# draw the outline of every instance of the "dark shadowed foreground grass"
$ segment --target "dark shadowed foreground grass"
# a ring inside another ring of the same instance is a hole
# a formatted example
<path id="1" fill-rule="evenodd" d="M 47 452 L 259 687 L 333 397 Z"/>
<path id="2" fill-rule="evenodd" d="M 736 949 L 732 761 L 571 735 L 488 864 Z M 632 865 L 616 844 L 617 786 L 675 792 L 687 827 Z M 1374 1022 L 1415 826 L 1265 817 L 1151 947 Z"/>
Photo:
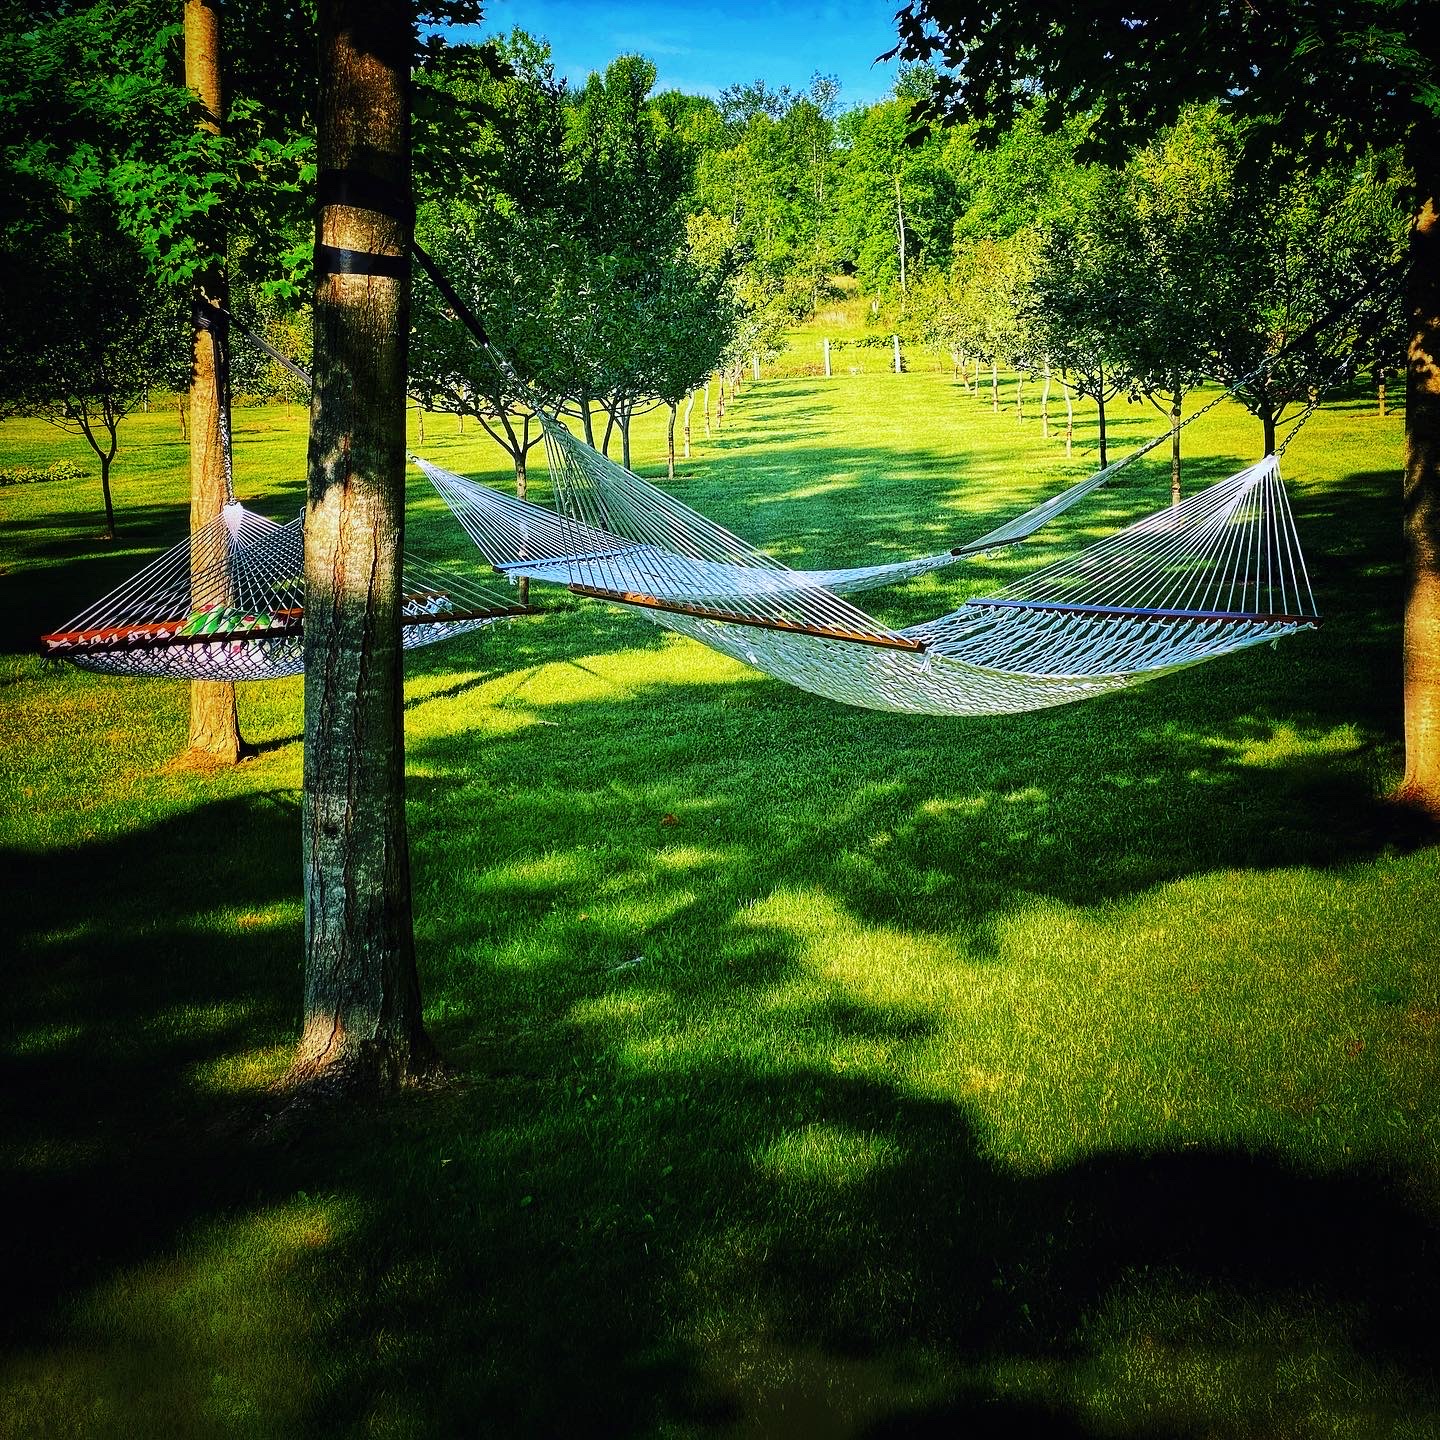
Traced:
<path id="1" fill-rule="evenodd" d="M 94 480 L 0 492 L 6 956 L 3 1165 L 10 1207 L 0 1429 L 12 1435 L 1421 1436 L 1438 1434 L 1437 849 L 1382 799 L 1398 771 L 1398 420 L 1377 420 L 1358 395 L 1326 410 L 1286 461 L 1326 628 L 1094 703 L 1011 719 L 924 720 L 847 710 L 792 691 L 634 618 L 553 594 L 548 615 L 411 656 L 407 700 L 413 877 L 427 1018 L 459 1081 L 310 1128 L 266 1127 L 267 1094 L 295 1037 L 300 988 L 298 681 L 246 689 L 241 713 L 261 756 L 231 773 L 182 770 L 184 688 L 83 675 L 31 659 L 31 642 L 184 532 L 184 456 L 170 413 L 127 421 L 117 543 L 99 543 Z M 862 563 L 927 550 L 980 532 L 1086 469 L 1011 415 L 994 415 L 935 374 L 869 375 L 753 386 L 675 484 L 680 494 L 793 563 Z M 892 623 L 933 614 L 1165 500 L 1168 472 L 1153 465 L 1019 551 L 872 598 Z M 299 507 L 304 443 L 299 413 L 257 409 L 238 416 L 240 490 L 277 518 Z M 1223 409 L 1193 435 L 1187 485 L 1252 458 L 1258 426 Z M 467 560 L 464 539 L 417 484 L 410 516 L 417 549 Z M 493 451 L 432 417 L 426 453 L 502 482 Z M 36 426 L 0 429 L 6 461 L 75 454 Z M 1156 423 L 1138 408 L 1116 417 L 1122 445 Z M 660 429 L 651 423 L 636 451 L 652 474 Z"/>

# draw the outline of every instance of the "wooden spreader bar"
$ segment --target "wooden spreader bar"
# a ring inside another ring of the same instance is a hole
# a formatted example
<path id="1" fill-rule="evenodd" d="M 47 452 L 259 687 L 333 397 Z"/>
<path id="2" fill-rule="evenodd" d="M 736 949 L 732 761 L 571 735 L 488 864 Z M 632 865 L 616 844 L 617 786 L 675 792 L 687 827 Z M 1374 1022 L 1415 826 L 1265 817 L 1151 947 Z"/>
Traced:
<path id="1" fill-rule="evenodd" d="M 90 654 L 162 649 L 183 646 L 242 643 L 297 636 L 303 631 L 303 610 L 294 609 L 271 612 L 272 625 L 184 635 L 178 633 L 190 620 L 184 619 L 41 635 L 39 642 L 43 654 L 54 654 L 75 650 Z M 401 626 L 460 623 L 468 621 L 507 618 L 542 613 L 534 606 L 499 606 L 492 608 L 460 610 L 432 614 L 402 615 Z"/>
<path id="2" fill-rule="evenodd" d="M 279 638 L 300 633 L 303 612 L 298 609 L 271 612 L 272 625 L 204 634 L 179 635 L 179 630 L 189 623 L 190 618 L 49 634 L 40 636 L 41 651 L 50 652 L 72 648 L 84 649 L 88 653 L 102 653 L 127 650 L 165 648 L 180 645 L 212 644 L 257 639 Z"/>
<path id="3" fill-rule="evenodd" d="M 1132 617 L 1162 619 L 1211 621 L 1234 623 L 1281 623 L 1313 626 L 1318 628 L 1321 623 L 1319 617 L 1295 614 L 1189 610 L 1076 604 L 1070 605 L 1037 601 L 981 598 L 966 602 L 967 608 L 996 608 L 1041 610 L 1048 613 L 1093 615 L 1103 617 Z"/>
<path id="4" fill-rule="evenodd" d="M 835 628 L 809 625 L 780 619 L 756 617 L 660 599 L 650 595 L 617 591 L 576 584 L 568 586 L 571 592 L 579 595 L 727 623 L 913 652 L 923 652 L 926 647 L 922 642 L 897 635 L 881 636 Z"/>

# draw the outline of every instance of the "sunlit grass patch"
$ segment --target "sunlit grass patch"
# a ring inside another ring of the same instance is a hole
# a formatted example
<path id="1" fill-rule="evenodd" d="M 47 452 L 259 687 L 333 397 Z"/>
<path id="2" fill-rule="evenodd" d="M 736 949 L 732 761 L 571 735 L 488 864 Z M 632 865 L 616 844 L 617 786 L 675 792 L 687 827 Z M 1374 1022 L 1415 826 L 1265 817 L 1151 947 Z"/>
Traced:
<path id="1" fill-rule="evenodd" d="M 4 1157 L 25 1223 L 11 1279 L 12 1360 L 0 1383 L 0 1428 L 106 1434 L 789 1434 L 800 1415 L 821 1431 L 1315 1435 L 1427 1434 L 1437 1410 L 1434 1367 L 1413 1342 L 1433 1301 L 1439 1188 L 1437 850 L 1380 802 L 1398 775 L 1398 423 L 1370 424 L 1354 396 L 1318 415 L 1285 461 L 1328 625 L 1314 634 L 1094 702 L 1030 716 L 937 720 L 847 710 L 790 689 L 636 616 L 535 586 L 544 613 L 408 656 L 405 712 L 412 891 L 427 1023 L 455 1077 L 329 1126 L 266 1138 L 272 1086 L 288 1064 L 301 998 L 301 681 L 242 688 L 241 721 L 261 753 L 236 769 L 202 773 L 169 764 L 185 739 L 186 688 L 84 675 L 30 658 L 32 637 L 184 533 L 186 481 L 171 416 L 139 417 L 117 479 L 122 544 L 97 545 L 86 484 L 58 481 L 0 501 L 11 550 L 0 677 L 8 922 Z M 749 382 L 674 486 L 683 499 L 795 565 L 858 564 L 948 548 L 1089 471 L 1094 415 L 1082 411 L 1075 455 L 1002 412 L 919 364 L 910 372 Z M 890 624 L 932 617 L 1167 502 L 1169 467 L 1147 463 L 1021 548 L 864 598 Z M 237 472 L 266 514 L 298 507 L 305 445 L 300 413 L 260 411 L 238 426 Z M 1228 473 L 1256 453 L 1259 425 L 1224 405 L 1186 434 L 1186 486 Z M 409 541 L 461 568 L 480 562 L 422 479 L 411 476 Z M 451 468 L 512 485 L 490 442 L 431 416 L 424 454 Z M 636 421 L 636 466 L 663 470 L 663 414 Z M 1120 403 L 1112 417 L 1116 450 L 1154 433 L 1154 414 Z M 5 422 L 0 444 L 52 457 L 64 449 L 26 423 Z"/>
<path id="2" fill-rule="evenodd" d="M 75 1344 L 63 1353 L 37 1346 L 12 1355 L 0 1371 L 10 1422 L 26 1435 L 214 1434 L 275 1435 L 301 1423 L 325 1384 L 324 1372 L 294 1366 L 297 1353 L 313 1340 L 323 1324 L 323 1311 L 307 1296 L 349 1229 L 346 1203 L 333 1198 L 295 1200 L 252 1217 L 214 1223 L 182 1243 L 174 1257 L 131 1267 L 73 1303 Z"/>

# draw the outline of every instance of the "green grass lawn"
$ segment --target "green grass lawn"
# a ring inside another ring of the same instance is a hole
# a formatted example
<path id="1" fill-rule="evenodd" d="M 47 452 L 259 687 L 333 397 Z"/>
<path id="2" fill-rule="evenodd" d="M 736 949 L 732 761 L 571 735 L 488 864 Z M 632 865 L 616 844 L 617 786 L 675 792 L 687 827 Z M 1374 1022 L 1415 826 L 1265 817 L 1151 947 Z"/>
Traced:
<path id="1" fill-rule="evenodd" d="M 10 1203 L 0 1433 L 93 1436 L 1432 1436 L 1440 1434 L 1435 1342 L 1440 1210 L 1440 851 L 1383 798 L 1399 776 L 1399 464 L 1403 422 L 1358 393 L 1325 407 L 1285 460 L 1325 628 L 1086 704 L 1007 719 L 937 720 L 848 710 L 792 690 L 632 616 L 535 587 L 548 612 L 409 656 L 407 743 L 417 939 L 429 1027 L 461 1079 L 309 1130 L 262 1123 L 296 1034 L 300 994 L 300 681 L 244 688 L 241 720 L 260 757 L 208 775 L 172 763 L 186 736 L 183 685 L 92 676 L 34 659 L 32 643 L 184 533 L 186 452 L 170 409 L 127 420 L 115 480 L 120 538 L 101 542 L 97 478 L 0 489 L 0 666 L 6 923 L 2 1159 Z M 749 384 L 683 470 L 679 495 L 794 565 L 878 563 L 977 535 L 1092 467 L 1088 418 L 1075 455 L 932 372 Z M 913 624 L 1166 502 L 1169 462 L 1153 461 L 1008 556 L 959 566 L 863 601 L 890 624 Z M 282 519 L 302 503 L 303 413 L 262 407 L 236 413 L 238 491 Z M 1187 487 L 1226 474 L 1257 454 L 1259 424 L 1224 406 L 1187 432 Z M 497 449 L 432 416 L 424 452 L 438 463 L 505 483 Z M 417 478 L 409 516 L 416 550 L 467 562 L 467 542 Z M 87 457 L 55 431 L 13 420 L 0 427 L 0 463 Z M 663 417 L 638 427 L 636 465 L 663 474 Z M 1117 448 L 1154 433 L 1154 411 L 1120 406 Z"/>

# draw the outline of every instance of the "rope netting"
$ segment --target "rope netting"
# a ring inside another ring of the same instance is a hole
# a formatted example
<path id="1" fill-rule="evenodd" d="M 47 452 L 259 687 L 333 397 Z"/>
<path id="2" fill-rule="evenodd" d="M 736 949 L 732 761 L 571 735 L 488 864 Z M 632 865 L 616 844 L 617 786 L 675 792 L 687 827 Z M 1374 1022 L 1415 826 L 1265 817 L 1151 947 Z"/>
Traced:
<path id="1" fill-rule="evenodd" d="M 583 519 L 558 515 L 419 461 L 482 553 L 497 568 L 611 600 L 803 689 L 855 706 L 932 714 L 1006 713 L 1075 701 L 1316 625 L 1317 612 L 1275 455 L 950 614 L 897 633 L 815 584 L 820 575 L 856 572 L 794 572 L 585 446 L 549 421 L 552 472 Z M 1052 500 L 975 543 L 985 549 L 1060 513 Z M 1129 456 L 1055 499 L 1102 485 Z"/>
<path id="2" fill-rule="evenodd" d="M 303 515 L 281 525 L 232 502 L 212 521 L 40 641 L 42 654 L 102 673 L 184 679 L 253 680 L 277 678 L 302 673 L 304 588 Z M 406 649 L 429 645 L 526 610 L 480 585 L 407 555 L 403 566 L 402 641 Z"/>
<path id="3" fill-rule="evenodd" d="M 813 636 L 745 631 L 708 619 L 658 611 L 647 617 L 804 690 L 853 706 L 906 713 L 969 715 L 1013 713 L 1082 700 L 1295 633 L 1319 623 L 1275 457 L 1266 460 L 990 596 L 976 598 L 949 614 L 899 632 L 916 648 L 875 650 Z"/>

